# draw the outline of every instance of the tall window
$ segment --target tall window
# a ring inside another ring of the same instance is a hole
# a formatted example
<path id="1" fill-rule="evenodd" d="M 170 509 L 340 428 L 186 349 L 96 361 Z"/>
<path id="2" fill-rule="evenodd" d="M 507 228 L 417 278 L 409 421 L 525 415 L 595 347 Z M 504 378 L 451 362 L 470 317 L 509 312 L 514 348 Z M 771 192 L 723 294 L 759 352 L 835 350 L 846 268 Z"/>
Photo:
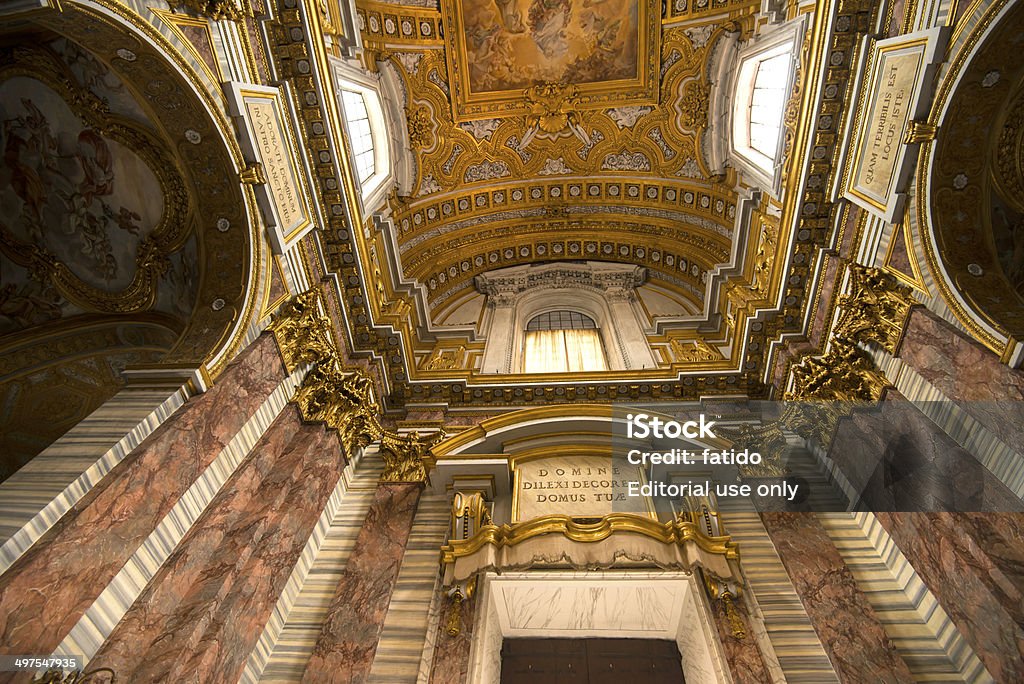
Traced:
<path id="1" fill-rule="evenodd" d="M 375 154 L 373 137 L 365 100 L 363 94 L 345 89 L 342 93 L 344 105 L 345 116 L 348 126 L 355 159 L 357 173 L 360 183 L 365 183 L 376 171 Z"/>
<path id="2" fill-rule="evenodd" d="M 746 183 L 761 188 L 777 199 L 781 194 L 782 159 L 785 134 L 783 122 L 787 100 L 792 92 L 802 39 L 806 28 L 807 18 L 803 16 L 783 24 L 765 29 L 761 35 L 740 48 L 737 67 L 731 86 L 730 118 L 729 159 L 743 174 Z"/>
<path id="3" fill-rule="evenodd" d="M 774 159 L 776 155 L 780 137 L 782 118 L 786 100 L 791 58 L 786 52 L 757 63 L 749 110 L 749 142 L 751 148 L 767 157 Z"/>
<path id="4" fill-rule="evenodd" d="M 598 371 L 608 370 L 608 366 L 597 325 L 592 318 L 576 311 L 560 310 L 539 314 L 529 321 L 526 329 L 525 344 L 524 373 L 548 373 Z"/>

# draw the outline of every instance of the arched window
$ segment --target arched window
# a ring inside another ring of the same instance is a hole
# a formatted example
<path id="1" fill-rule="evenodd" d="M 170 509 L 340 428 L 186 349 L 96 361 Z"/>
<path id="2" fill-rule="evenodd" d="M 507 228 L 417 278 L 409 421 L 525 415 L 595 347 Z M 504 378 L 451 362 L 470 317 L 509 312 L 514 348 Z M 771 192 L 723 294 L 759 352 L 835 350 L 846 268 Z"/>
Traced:
<path id="1" fill-rule="evenodd" d="M 608 370 L 608 366 L 598 327 L 593 319 L 577 311 L 558 310 L 542 313 L 532 318 L 526 326 L 523 370 L 527 373 L 546 373 L 600 371 Z"/>
<path id="2" fill-rule="evenodd" d="M 787 89 L 791 60 L 788 54 L 780 54 L 757 62 L 752 92 L 750 97 L 748 138 L 750 147 L 755 151 L 774 160 L 776 155 L 780 136 L 783 112 L 786 102 Z"/>

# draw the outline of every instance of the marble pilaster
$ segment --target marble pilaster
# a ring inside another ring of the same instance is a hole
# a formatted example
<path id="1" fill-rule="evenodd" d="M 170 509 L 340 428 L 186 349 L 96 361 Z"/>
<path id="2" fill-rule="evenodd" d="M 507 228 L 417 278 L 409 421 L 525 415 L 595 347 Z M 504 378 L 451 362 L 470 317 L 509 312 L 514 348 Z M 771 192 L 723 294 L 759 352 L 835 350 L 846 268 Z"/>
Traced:
<path id="1" fill-rule="evenodd" d="M 840 681 L 900 684 L 914 679 L 906 663 L 893 648 L 883 626 L 827 532 L 814 513 L 764 512 L 761 518 Z"/>
<path id="2" fill-rule="evenodd" d="M 340 474 L 343 462 L 336 439 L 321 426 L 303 425 L 294 406 L 288 407 L 189 531 L 92 660 L 89 667 L 111 667 L 122 681 L 237 681 Z"/>
<path id="3" fill-rule="evenodd" d="M 1024 449 L 1024 371 L 1013 369 L 1001 362 L 995 354 L 967 335 L 923 307 L 915 307 L 911 313 L 903 341 L 897 352 L 898 357 L 949 399 L 1013 449 Z"/>
<path id="4" fill-rule="evenodd" d="M 732 599 L 731 603 L 733 618 L 739 620 L 744 631 L 744 636 L 739 638 L 733 634 L 734 624 L 727 612 L 724 600 L 716 599 L 711 601 L 711 612 L 721 642 L 723 654 L 735 684 L 762 684 L 772 681 L 753 633 L 752 623 L 744 602 L 738 599 Z"/>
<path id="5" fill-rule="evenodd" d="M 189 400 L 101 480 L 0 577 L 0 650 L 9 653 L 49 653 L 55 648 L 184 493 L 287 375 L 273 338 L 268 334 L 261 336 L 232 363 L 207 392 Z"/>
<path id="6" fill-rule="evenodd" d="M 980 529 L 975 525 L 963 524 L 965 514 L 941 512 L 879 512 L 876 517 L 938 601 L 994 679 L 999 682 L 1024 682 L 1024 628 L 1021 621 L 1021 613 L 1024 603 L 1019 586 L 999 581 L 1005 577 L 991 555 L 983 553 L 984 547 L 993 542 L 991 536 L 976 538 Z M 998 514 L 991 522 L 1012 516 L 1020 530 L 1020 514 Z M 993 550 L 1005 560 L 1010 559 L 999 550 L 1002 544 L 993 544 Z M 1011 554 L 1019 556 L 1019 550 L 1014 549 Z"/>
<path id="7" fill-rule="evenodd" d="M 302 678 L 303 684 L 360 684 L 368 678 L 410 534 L 417 505 L 424 485 L 419 482 L 380 482 L 328 610 L 328 614 Z"/>
<path id="8" fill-rule="evenodd" d="M 863 493 L 861 502 L 872 510 L 970 510 L 1021 511 L 1024 504 L 973 455 L 958 444 L 894 388 L 889 388 L 877 406 L 870 409 L 858 409 L 838 422 L 828 454 L 855 490 Z"/>
<path id="9" fill-rule="evenodd" d="M 463 600 L 459 609 L 451 599 L 444 598 L 444 609 L 438 627 L 429 682 L 431 684 L 465 684 L 469 670 L 476 602 L 474 599 Z M 456 617 L 460 626 L 459 634 L 454 635 L 449 633 L 448 628 Z M 454 611 L 459 614 L 453 617 Z"/>

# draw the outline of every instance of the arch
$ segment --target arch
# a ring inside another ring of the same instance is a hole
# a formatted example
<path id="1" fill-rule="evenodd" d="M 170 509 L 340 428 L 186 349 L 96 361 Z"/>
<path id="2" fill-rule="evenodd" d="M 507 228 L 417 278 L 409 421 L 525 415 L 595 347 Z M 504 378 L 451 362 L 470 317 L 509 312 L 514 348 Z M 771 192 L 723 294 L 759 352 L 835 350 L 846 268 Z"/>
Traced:
<path id="1" fill-rule="evenodd" d="M 242 159 L 230 126 L 195 74 L 152 27 L 129 10 L 114 3 L 74 2 L 29 14 L 28 31 L 10 35 L 0 61 L 0 87 L 9 84 L 7 115 L 21 130 L 3 139 L 9 150 L 4 173 L 21 180 L 5 190 L 4 240 L 0 249 L 6 270 L 0 321 L 0 419 L 41 421 L 29 408 L 46 404 L 44 396 L 63 384 L 74 384 L 75 406 L 50 419 L 42 432 L 51 441 L 119 390 L 125 366 L 140 365 L 198 369 L 207 379 L 216 376 L 239 348 L 256 305 L 254 266 L 259 257 L 257 210 L 238 179 Z M 23 441 L 2 474 L 7 475 L 45 446 L 39 439 Z M 37 168 L 40 156 L 24 149 L 43 145 L 51 160 L 46 168 Z"/>
<path id="2" fill-rule="evenodd" d="M 1024 279 L 1017 279 L 1007 263 L 1015 259 L 1024 267 L 1024 210 L 1018 192 L 1007 188 L 1024 188 L 1021 159 L 1024 154 L 1019 135 L 1024 114 L 1024 93 L 1019 82 L 1024 70 L 1008 68 L 1004 55 L 1019 51 L 1024 44 L 1024 8 L 1017 3 L 993 2 L 974 32 L 960 37 L 953 49 L 960 48 L 942 81 L 929 121 L 935 124 L 938 132 L 933 144 L 922 146 L 920 167 L 922 171 L 917 194 L 917 211 L 927 261 L 935 284 L 947 306 L 970 333 L 1013 366 L 1019 366 L 1024 357 Z M 1020 255 L 1014 255 L 1014 242 L 1020 243 Z"/>

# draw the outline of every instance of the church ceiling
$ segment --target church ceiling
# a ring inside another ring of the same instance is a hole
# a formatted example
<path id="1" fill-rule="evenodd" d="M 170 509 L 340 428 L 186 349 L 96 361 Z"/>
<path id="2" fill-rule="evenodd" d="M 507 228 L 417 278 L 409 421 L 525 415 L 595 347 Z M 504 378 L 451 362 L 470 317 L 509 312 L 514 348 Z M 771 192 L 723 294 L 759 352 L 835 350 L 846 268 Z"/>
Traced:
<path id="1" fill-rule="evenodd" d="M 832 154 L 839 140 L 834 126 L 850 84 L 850 55 L 869 28 L 877 6 L 866 2 L 831 6 L 838 30 L 817 23 L 801 47 L 801 63 L 785 117 L 784 186 L 802 190 L 786 193 L 780 204 L 745 205 L 742 235 L 721 233 L 739 220 L 741 206 L 729 189 L 740 187 L 733 171 L 714 176 L 703 158 L 706 125 L 676 126 L 676 133 L 690 138 L 698 175 L 669 175 L 656 150 L 650 170 L 619 170 L 572 157 L 584 144 L 571 127 L 552 134 L 538 129 L 524 149 L 545 158 L 527 161 L 503 143 L 530 129 L 527 115 L 489 116 L 491 132 L 465 130 L 451 106 L 443 13 L 425 3 L 356 3 L 367 63 L 401 78 L 406 115 L 430 104 L 429 96 L 416 101 L 416 84 L 435 99 L 426 116 L 411 116 L 409 130 L 419 165 L 415 183 L 403 183 L 404 196 L 391 198 L 391 214 L 381 223 L 364 216 L 357 231 L 342 218 L 341 192 L 323 193 L 333 219 L 323 232 L 326 267 L 339 275 L 340 292 L 354 349 L 374 352 L 386 367 L 393 405 L 443 402 L 452 406 L 642 398 L 659 399 L 740 393 L 760 397 L 788 358 L 776 358 L 778 335 L 800 336 L 810 309 L 822 305 L 808 288 L 820 247 L 830 239 L 833 208 L 824 196 L 833 171 Z M 476 371 L 484 344 L 454 331 L 429 329 L 432 301 L 446 319 L 456 308 L 461 322 L 470 303 L 482 298 L 471 285 L 473 269 L 494 269 L 542 260 L 556 248 L 616 252 L 622 243 L 644 248 L 625 262 L 657 258 L 663 270 L 647 267 L 652 287 L 665 293 L 668 262 L 685 255 L 688 264 L 718 264 L 722 246 L 731 248 L 736 267 L 714 269 L 708 279 L 688 282 L 716 314 L 694 328 L 665 326 L 648 337 L 658 368 L 575 378 L 552 385 L 550 377 L 484 375 Z M 759 2 L 676 2 L 664 4 L 660 57 L 675 60 L 671 40 L 688 41 L 690 54 L 697 49 L 690 33 L 706 32 L 701 65 L 691 65 L 692 80 L 708 85 L 707 64 L 727 30 L 750 36 Z M 313 145 L 322 145 L 324 110 L 312 96 L 305 54 L 294 42 L 304 29 L 296 17 L 283 15 L 277 41 L 281 74 L 306 96 L 295 101 Z M 658 115 L 666 126 L 665 100 L 620 131 L 610 107 L 573 110 L 594 130 L 609 130 L 631 145 L 647 145 L 637 133 L 651 130 Z M 657 253 L 632 226 L 653 226 L 669 231 Z M 488 161 L 509 165 L 487 180 L 465 175 L 470 167 Z M 443 185 L 422 187 L 430 162 L 448 174 Z M 335 172 L 328 164 L 316 167 L 324 188 L 338 188 Z M 804 91 L 804 78 L 829 60 L 825 78 Z M 572 173 L 542 173 L 549 159 L 560 157 Z M 678 211 L 665 227 L 648 219 L 654 211 Z M 443 169 L 455 147 L 452 137 L 467 143 L 447 172 Z M 617 185 L 602 202 L 585 199 L 593 184 L 599 193 Z M 637 202 L 623 207 L 627 183 L 637 186 Z M 701 247 L 684 244 L 683 232 L 704 238 Z M 579 201 L 558 202 L 556 195 L 572 198 L 572 185 L 579 185 Z M 501 229 L 502 246 L 494 246 L 492 228 Z M 716 220 L 714 208 L 719 197 L 725 217 Z M 438 276 L 434 292 L 428 291 L 431 272 Z M 695 205 L 678 199 L 692 190 Z M 389 233 L 398 239 L 396 253 L 391 252 Z M 325 51 L 338 55 L 331 37 Z M 420 72 L 429 57 L 436 68 Z M 410 278 L 406 260 L 419 270 Z M 667 94 L 680 101 L 679 88 Z M 530 217 L 505 212 L 530 211 Z"/>
<path id="2" fill-rule="evenodd" d="M 376 45 L 400 73 L 406 92 L 405 110 L 417 173 L 410 196 L 392 198 L 392 212 L 404 275 L 427 286 L 431 309 L 472 286 L 474 276 L 496 268 L 529 262 L 588 259 L 636 263 L 650 268 L 651 277 L 702 304 L 708 270 L 728 259 L 734 237 L 736 193 L 707 168 L 704 151 L 711 91 L 708 65 L 719 37 L 736 26 L 720 15 L 717 22 L 696 24 L 664 18 L 652 3 L 623 0 L 584 2 L 572 0 L 509 0 L 468 3 L 454 0 L 436 11 L 367 3 L 359 7 L 367 44 Z M 734 13 L 750 10 L 753 3 L 733 3 Z"/>

